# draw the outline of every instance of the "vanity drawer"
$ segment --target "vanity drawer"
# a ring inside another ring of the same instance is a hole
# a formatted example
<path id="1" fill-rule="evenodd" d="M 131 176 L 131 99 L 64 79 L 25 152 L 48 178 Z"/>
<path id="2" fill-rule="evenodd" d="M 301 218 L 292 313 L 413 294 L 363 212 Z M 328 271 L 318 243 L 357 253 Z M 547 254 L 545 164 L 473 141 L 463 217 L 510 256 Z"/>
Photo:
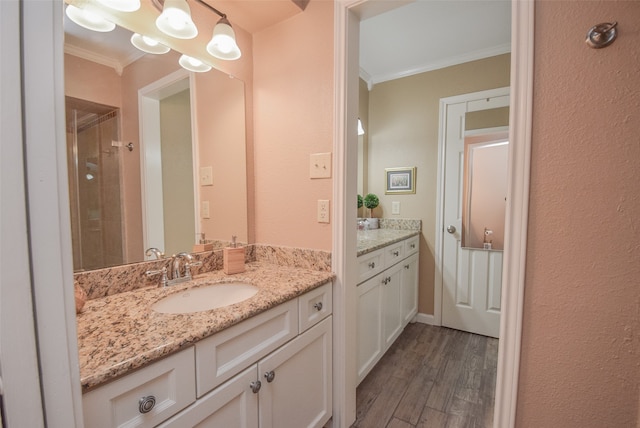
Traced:
<path id="1" fill-rule="evenodd" d="M 119 379 L 84 394 L 83 398 L 84 426 L 93 428 L 132 427 L 153 427 L 176 413 L 195 401 L 194 354 L 194 348 L 190 347 Z M 142 397 L 154 397 L 155 403 L 147 413 L 141 413 L 140 409 Z"/>
<path id="2" fill-rule="evenodd" d="M 250 318 L 238 324 L 196 343 L 196 376 L 197 396 L 200 397 L 291 339 L 298 335 L 298 299 L 293 299 L 263 313 Z"/>
<path id="3" fill-rule="evenodd" d="M 387 268 L 392 266 L 404 258 L 404 241 L 389 245 L 383 249 L 384 253 L 385 267 Z"/>
<path id="4" fill-rule="evenodd" d="M 363 255 L 357 258 L 358 266 L 358 284 L 361 283 L 380 272 L 385 268 L 384 255 L 384 249 L 380 249 Z"/>
<path id="5" fill-rule="evenodd" d="M 298 298 L 299 306 L 299 332 L 302 333 L 332 313 L 332 282 L 326 284 L 308 292 Z"/>
<path id="6" fill-rule="evenodd" d="M 407 257 L 419 251 L 419 241 L 420 235 L 415 235 L 417 236 L 410 237 L 403 241 L 404 245 L 405 257 Z"/>

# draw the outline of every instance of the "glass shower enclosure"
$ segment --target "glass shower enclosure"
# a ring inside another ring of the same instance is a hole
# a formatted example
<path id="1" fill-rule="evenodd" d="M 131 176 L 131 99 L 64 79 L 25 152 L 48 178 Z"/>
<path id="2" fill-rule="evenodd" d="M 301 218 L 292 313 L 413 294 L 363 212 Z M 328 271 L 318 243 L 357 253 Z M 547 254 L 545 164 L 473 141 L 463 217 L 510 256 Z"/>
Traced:
<path id="1" fill-rule="evenodd" d="M 70 203 L 74 272 L 124 264 L 123 211 L 121 200 L 121 153 L 123 149 L 119 140 L 119 109 L 114 107 L 65 96 L 68 173 Z"/>

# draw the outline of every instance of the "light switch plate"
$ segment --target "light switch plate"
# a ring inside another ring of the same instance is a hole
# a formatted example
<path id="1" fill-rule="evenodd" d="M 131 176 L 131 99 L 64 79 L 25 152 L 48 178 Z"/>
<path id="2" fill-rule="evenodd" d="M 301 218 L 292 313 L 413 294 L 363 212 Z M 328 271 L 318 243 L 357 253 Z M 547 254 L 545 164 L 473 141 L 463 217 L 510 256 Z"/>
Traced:
<path id="1" fill-rule="evenodd" d="M 331 178 L 331 152 L 328 153 L 318 153 L 310 155 L 310 178 Z"/>
<path id="2" fill-rule="evenodd" d="M 213 184 L 213 171 L 212 166 L 208 166 L 206 167 L 201 167 L 200 170 L 200 185 L 203 186 L 212 186 Z"/>
<path id="3" fill-rule="evenodd" d="M 203 201 L 202 204 L 202 218 L 205 219 L 210 219 L 210 208 L 209 201 Z"/>
<path id="4" fill-rule="evenodd" d="M 397 215 L 401 214 L 400 213 L 400 202 L 398 201 L 392 201 L 392 214 Z"/>

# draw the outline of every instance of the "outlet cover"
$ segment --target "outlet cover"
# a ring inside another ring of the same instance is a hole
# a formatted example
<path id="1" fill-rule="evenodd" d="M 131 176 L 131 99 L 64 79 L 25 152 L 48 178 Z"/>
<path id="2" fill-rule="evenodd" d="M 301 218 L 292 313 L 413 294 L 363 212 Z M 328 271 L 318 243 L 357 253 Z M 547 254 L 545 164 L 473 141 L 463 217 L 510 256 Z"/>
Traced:
<path id="1" fill-rule="evenodd" d="M 400 213 L 400 202 L 398 201 L 392 201 L 392 214 L 395 215 L 399 215 Z"/>
<path id="2" fill-rule="evenodd" d="M 318 200 L 317 203 L 317 221 L 320 223 L 329 223 L 329 219 L 330 215 L 329 210 L 329 200 Z"/>

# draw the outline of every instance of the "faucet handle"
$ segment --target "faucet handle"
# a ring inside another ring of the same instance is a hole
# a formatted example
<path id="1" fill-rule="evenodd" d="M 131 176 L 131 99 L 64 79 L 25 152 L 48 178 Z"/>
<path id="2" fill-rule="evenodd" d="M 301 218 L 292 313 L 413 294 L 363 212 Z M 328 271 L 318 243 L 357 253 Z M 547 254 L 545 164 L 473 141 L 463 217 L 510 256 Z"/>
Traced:
<path id="1" fill-rule="evenodd" d="M 161 283 L 160 283 L 162 287 L 166 287 L 168 284 L 167 268 L 163 267 L 162 269 L 158 270 L 152 270 L 146 271 L 146 276 L 149 277 L 153 276 L 162 275 L 161 278 Z"/>
<path id="2" fill-rule="evenodd" d="M 190 269 L 191 267 L 202 266 L 202 261 L 192 261 L 194 262 L 189 262 L 185 263 L 185 276 L 191 278 L 191 271 Z"/>

